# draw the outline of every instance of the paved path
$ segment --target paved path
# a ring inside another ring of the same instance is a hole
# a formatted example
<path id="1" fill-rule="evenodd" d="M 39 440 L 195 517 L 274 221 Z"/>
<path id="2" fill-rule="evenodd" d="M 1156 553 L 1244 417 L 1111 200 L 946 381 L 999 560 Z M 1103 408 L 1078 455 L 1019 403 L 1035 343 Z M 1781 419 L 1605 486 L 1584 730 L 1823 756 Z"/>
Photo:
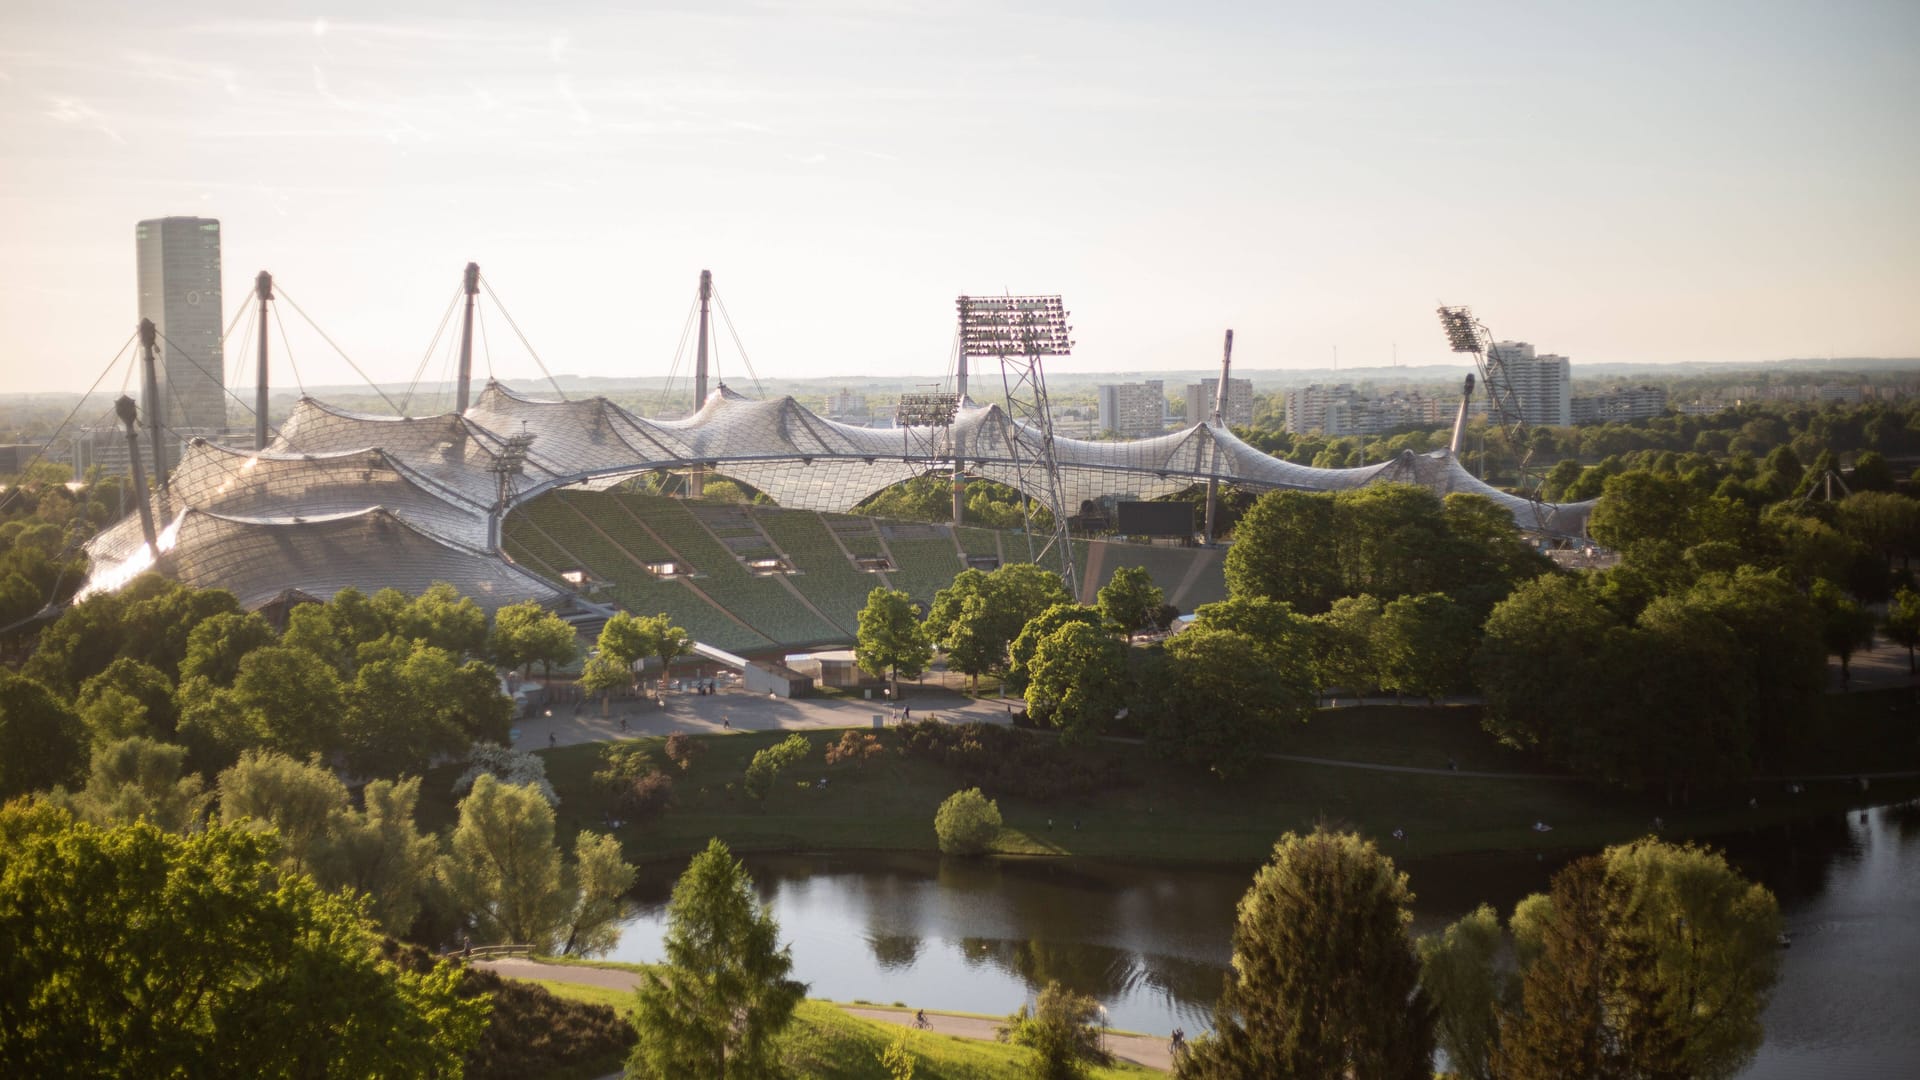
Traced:
<path id="1" fill-rule="evenodd" d="M 1106 1047 L 1115 1057 L 1161 1071 L 1171 1071 L 1172 1065 L 1168 1040 L 1164 1037 L 1109 1034 L 1104 1039 Z M 931 1032 L 986 1041 L 997 1041 L 1000 1021 L 975 1017 L 950 1015 L 929 1012 L 927 1016 Z M 910 1027 L 914 1018 L 910 1010 L 841 1006 L 849 1015 L 873 1021 Z"/>
<path id="2" fill-rule="evenodd" d="M 566 982 L 615 990 L 631 990 L 638 984 L 638 976 L 628 971 L 572 965 L 556 965 L 523 958 L 506 958 L 498 960 L 474 960 L 471 965 L 511 978 Z M 1108 1035 L 1107 1046 L 1116 1056 L 1153 1069 L 1170 1072 L 1171 1062 L 1166 1038 L 1131 1035 Z M 997 1020 L 928 1012 L 929 1027 L 934 1033 L 987 1041 L 997 1041 Z M 909 1010 L 847 1006 L 838 1006 L 850 1015 L 868 1020 L 911 1027 L 913 1015 Z"/>
<path id="3" fill-rule="evenodd" d="M 535 716 L 514 720 L 519 748 L 533 749 L 683 732 L 690 734 L 722 734 L 732 731 L 794 730 L 869 726 L 877 716 L 892 724 L 901 711 L 887 701 L 834 698 L 784 699 L 729 689 L 705 696 L 689 691 L 667 691 L 663 704 L 638 700 L 612 702 L 604 716 L 599 702 L 556 705 Z M 1012 711 L 1025 705 L 1016 699 L 974 699 L 955 692 L 910 686 L 904 702 L 915 720 L 930 717 L 956 722 L 1010 723 Z"/>

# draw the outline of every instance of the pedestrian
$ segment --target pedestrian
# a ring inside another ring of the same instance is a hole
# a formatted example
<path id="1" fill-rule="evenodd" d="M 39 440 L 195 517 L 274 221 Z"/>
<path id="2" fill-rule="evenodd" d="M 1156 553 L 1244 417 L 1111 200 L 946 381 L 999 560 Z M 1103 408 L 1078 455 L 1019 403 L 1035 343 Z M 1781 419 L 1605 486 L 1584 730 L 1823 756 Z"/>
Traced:
<path id="1" fill-rule="evenodd" d="M 730 717 L 723 716 L 723 728 L 730 730 Z"/>
<path id="2" fill-rule="evenodd" d="M 911 715 L 911 707 L 905 707 L 903 711 L 904 718 L 910 721 Z"/>
<path id="3" fill-rule="evenodd" d="M 550 731 L 549 736 L 550 747 L 557 747 L 557 734 Z"/>
<path id="4" fill-rule="evenodd" d="M 623 715 L 619 721 L 619 730 L 624 733 L 628 731 L 629 727 L 627 718 Z"/>

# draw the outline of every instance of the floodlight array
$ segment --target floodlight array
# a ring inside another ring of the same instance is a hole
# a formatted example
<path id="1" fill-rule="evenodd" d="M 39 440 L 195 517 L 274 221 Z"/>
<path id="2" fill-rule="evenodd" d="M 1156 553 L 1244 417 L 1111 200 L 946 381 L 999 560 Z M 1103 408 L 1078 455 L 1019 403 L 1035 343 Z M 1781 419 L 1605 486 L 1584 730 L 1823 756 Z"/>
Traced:
<path id="1" fill-rule="evenodd" d="M 951 426 L 957 413 L 959 405 L 959 395 L 952 393 L 901 394 L 895 412 L 896 425 L 903 427 L 942 427 Z"/>
<path id="2" fill-rule="evenodd" d="M 1482 351 L 1483 344 L 1481 334 L 1470 308 L 1463 306 L 1452 307 L 1442 306 L 1437 311 L 1452 351 L 1459 353 L 1477 354 Z"/>
<path id="3" fill-rule="evenodd" d="M 956 301 L 960 319 L 962 348 L 966 356 L 982 358 L 1014 356 L 1070 356 L 1073 343 L 1070 339 L 1071 330 L 1066 321 L 1068 315 L 1059 296 L 1020 296 L 976 297 L 962 296 Z"/>

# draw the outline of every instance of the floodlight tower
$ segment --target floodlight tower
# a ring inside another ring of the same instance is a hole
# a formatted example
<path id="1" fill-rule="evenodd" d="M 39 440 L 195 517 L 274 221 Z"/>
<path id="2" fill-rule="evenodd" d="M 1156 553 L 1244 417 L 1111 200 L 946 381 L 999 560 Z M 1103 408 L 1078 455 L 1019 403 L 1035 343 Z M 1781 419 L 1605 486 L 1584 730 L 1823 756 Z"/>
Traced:
<path id="1" fill-rule="evenodd" d="M 523 420 L 523 431 L 505 439 L 489 470 L 496 476 L 497 492 L 496 513 L 504 512 L 514 492 L 516 478 L 523 474 L 524 466 L 530 447 L 536 436 L 524 430 L 525 425 Z"/>
<path id="2" fill-rule="evenodd" d="M 1532 506 L 1537 530 L 1544 532 L 1547 514 L 1539 499 L 1539 478 L 1528 474 L 1533 449 L 1527 443 L 1527 423 L 1520 406 L 1519 396 L 1500 353 L 1491 347 L 1494 335 L 1464 306 L 1442 306 L 1436 310 L 1452 351 L 1473 356 L 1489 406 L 1489 420 L 1500 423 L 1510 450 L 1519 455 L 1517 488 Z M 1462 418 L 1467 407 L 1463 395 Z M 1464 393 L 1471 394 L 1470 381 Z"/>
<path id="3" fill-rule="evenodd" d="M 1043 366 L 1045 356 L 1069 356 L 1073 344 L 1060 296 L 960 297 L 958 304 L 962 356 L 999 359 L 1008 425 L 1008 447 L 1021 497 L 1030 560 L 1040 565 L 1050 552 L 1057 552 L 1058 568 L 1069 593 L 1077 602 L 1080 593 L 1067 524 L 1069 508 L 1065 505 Z M 1034 474 L 1043 494 L 1041 501 L 1051 509 L 1055 523 L 1050 538 L 1036 549 L 1033 537 L 1029 475 Z M 1038 446 L 1024 448 L 1020 445 L 1024 433 L 1037 438 Z"/>

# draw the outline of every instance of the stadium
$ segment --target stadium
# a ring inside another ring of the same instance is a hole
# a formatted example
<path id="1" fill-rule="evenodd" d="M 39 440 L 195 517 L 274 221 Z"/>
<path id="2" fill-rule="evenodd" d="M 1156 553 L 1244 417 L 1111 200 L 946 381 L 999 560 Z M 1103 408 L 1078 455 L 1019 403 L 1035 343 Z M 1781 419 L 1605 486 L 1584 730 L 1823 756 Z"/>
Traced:
<path id="1" fill-rule="evenodd" d="M 708 646 L 741 654 L 853 641 L 858 608 L 876 584 L 901 589 L 924 603 L 964 568 L 1030 559 L 1031 536 L 956 525 L 884 521 L 852 513 L 868 496 L 929 473 L 975 476 L 1015 487 L 1063 521 L 1089 501 L 1167 497 L 1203 483 L 1253 490 L 1340 491 L 1388 481 L 1483 495 L 1509 510 L 1523 529 L 1542 537 L 1579 536 L 1591 504 L 1546 505 L 1504 492 L 1473 477 L 1448 450 L 1412 453 L 1361 468 L 1321 469 L 1288 463 L 1249 446 L 1215 418 L 1158 437 L 1112 442 L 1055 438 L 1045 421 L 966 397 L 964 365 L 944 415 L 891 428 L 858 427 L 823 418 L 788 397 L 756 401 L 721 384 L 708 393 L 701 363 L 699 410 L 678 420 L 646 419 L 603 397 L 541 399 L 490 381 L 470 406 L 424 418 L 368 415 L 302 396 L 272 439 L 253 451 L 194 439 L 147 509 L 110 527 L 88 544 L 92 573 L 83 593 L 112 589 L 155 567 L 187 585 L 228 589 L 249 609 L 355 589 L 415 592 L 445 581 L 489 609 L 529 600 L 588 618 L 618 609 L 667 613 Z M 1174 547 L 1071 538 L 1062 562 L 1078 595 L 1089 596 L 1120 566 L 1145 566 L 1173 604 L 1185 610 L 1225 595 L 1220 546 Z M 725 475 L 765 494 L 773 507 L 666 497 L 634 490 L 633 479 L 676 474 Z M 1039 353 L 1030 334 L 984 341 L 982 356 L 1023 350 L 1037 375 Z"/>

